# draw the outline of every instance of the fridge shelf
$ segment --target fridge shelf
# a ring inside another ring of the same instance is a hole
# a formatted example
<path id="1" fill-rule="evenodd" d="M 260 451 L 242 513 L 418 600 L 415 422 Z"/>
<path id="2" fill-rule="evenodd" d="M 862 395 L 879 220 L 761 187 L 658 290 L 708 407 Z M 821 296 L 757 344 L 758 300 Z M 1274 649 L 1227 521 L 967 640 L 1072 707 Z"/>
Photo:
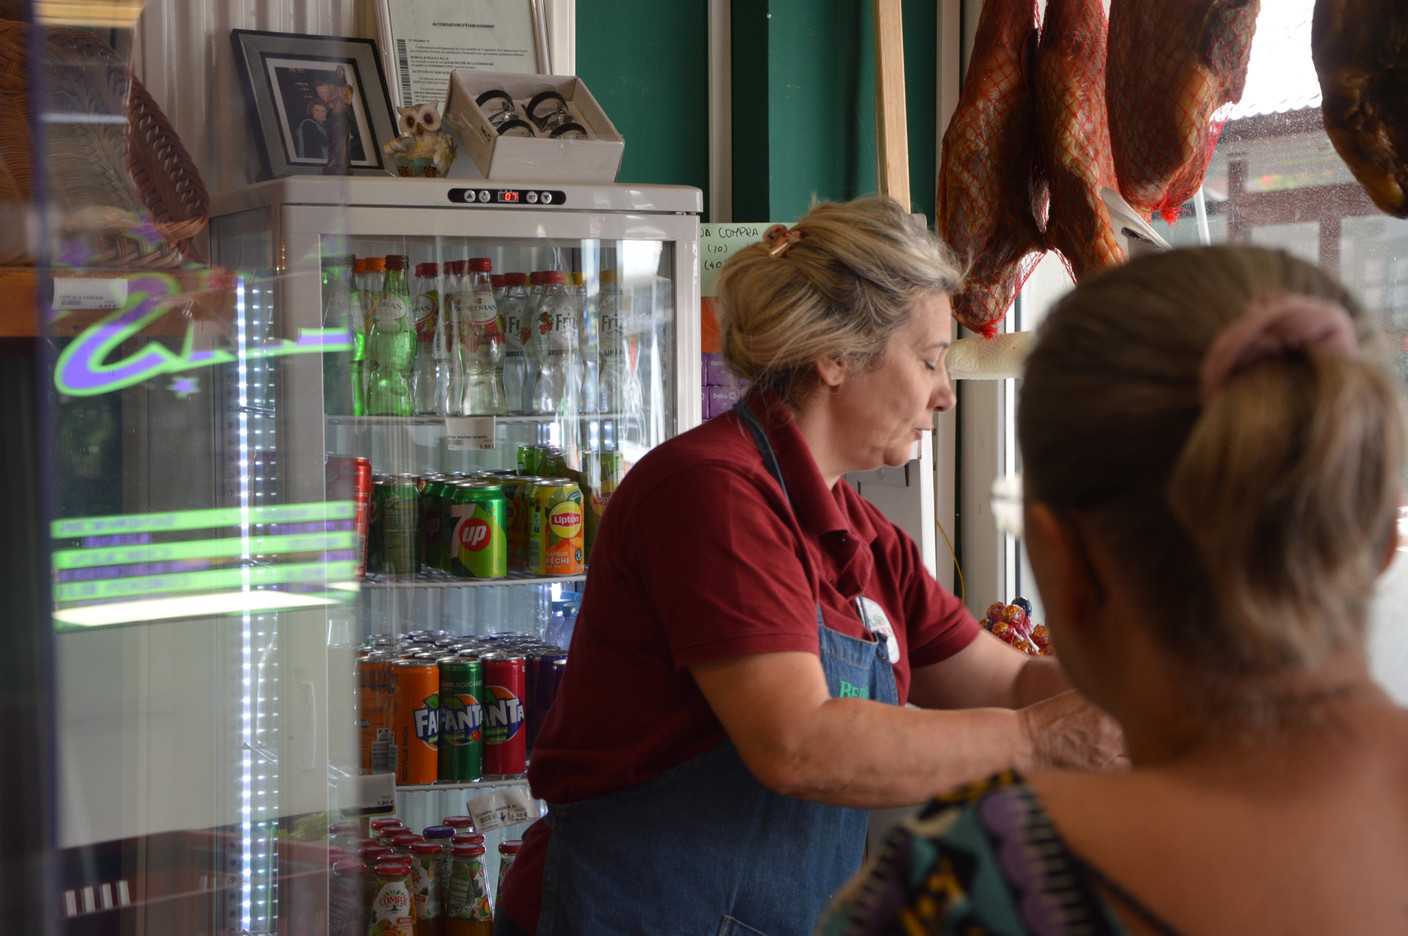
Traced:
<path id="1" fill-rule="evenodd" d="M 325 418 L 329 425 L 363 427 L 368 428 L 381 427 L 436 426 L 444 428 L 446 418 L 493 418 L 497 423 L 528 425 L 550 423 L 566 417 L 555 414 L 542 414 L 450 417 L 434 415 L 402 416 L 358 416 L 327 414 Z M 592 413 L 580 413 L 574 418 L 580 422 L 606 421 L 623 419 L 628 414 L 605 412 Z"/>
<path id="2" fill-rule="evenodd" d="M 585 582 L 586 574 L 551 576 L 534 575 L 521 572 L 512 572 L 504 578 L 454 578 L 424 573 L 400 578 L 390 578 L 369 573 L 363 583 L 364 587 L 376 589 L 416 589 L 428 587 L 452 588 L 503 585 L 522 585 L 573 582 Z"/>
<path id="3" fill-rule="evenodd" d="M 484 779 L 472 781 L 425 784 L 398 784 L 395 788 L 397 794 L 421 792 L 470 791 L 502 788 L 523 787 L 529 784 L 525 775 L 500 779 Z"/>

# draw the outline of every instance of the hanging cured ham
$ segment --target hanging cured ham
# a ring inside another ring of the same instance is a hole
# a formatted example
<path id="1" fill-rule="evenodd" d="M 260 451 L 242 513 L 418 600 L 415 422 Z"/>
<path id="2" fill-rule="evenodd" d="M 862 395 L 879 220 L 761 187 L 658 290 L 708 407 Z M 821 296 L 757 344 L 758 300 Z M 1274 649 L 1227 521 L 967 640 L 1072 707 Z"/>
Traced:
<path id="1" fill-rule="evenodd" d="M 1025 278 L 1041 255 L 1042 233 L 1037 219 L 1045 216 L 1046 190 L 1035 174 L 1035 120 L 1029 74 L 1036 43 L 1037 0 L 985 0 L 979 19 L 973 52 L 957 107 L 943 138 L 937 189 L 936 221 L 939 233 L 970 266 L 964 290 L 953 298 L 954 317 L 962 324 L 985 337 L 993 337 Z"/>
<path id="2" fill-rule="evenodd" d="M 1113 159 L 1121 194 L 1134 209 L 1148 216 L 1156 212 L 1171 222 L 1200 185 L 1222 124 L 1213 122 L 1218 108 L 1241 99 L 1260 0 L 1111 0 L 1106 74 L 1109 121 Z"/>
<path id="3" fill-rule="evenodd" d="M 1390 0 L 1316 0 L 1312 23 L 1312 56 L 1322 92 L 1322 115 L 1330 141 L 1378 208 L 1399 218 L 1408 217 L 1408 5 Z"/>
<path id="4" fill-rule="evenodd" d="M 1045 243 L 1060 253 L 1077 282 L 1090 273 L 1124 262 L 1128 256 L 1113 231 L 1108 209 L 1099 194 L 1102 187 L 1116 187 L 1105 101 L 1106 17 L 1101 0 L 1048 0 L 1043 18 L 1034 81 L 1038 133 L 1036 150 L 1050 189 L 1050 210 Z"/>

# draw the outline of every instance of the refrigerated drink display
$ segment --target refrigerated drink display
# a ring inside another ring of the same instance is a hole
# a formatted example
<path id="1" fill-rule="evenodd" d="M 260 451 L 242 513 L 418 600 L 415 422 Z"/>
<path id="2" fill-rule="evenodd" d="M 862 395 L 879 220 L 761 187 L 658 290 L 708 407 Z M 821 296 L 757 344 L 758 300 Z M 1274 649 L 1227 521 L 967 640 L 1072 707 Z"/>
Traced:
<path id="1" fill-rule="evenodd" d="M 406 257 L 399 255 L 385 257 L 385 277 L 368 341 L 367 357 L 369 364 L 367 410 L 370 415 L 411 416 L 413 408 L 412 387 L 417 343 L 414 325 L 410 318 L 411 300 L 405 276 Z"/>
<path id="2" fill-rule="evenodd" d="M 439 264 L 435 262 L 416 263 L 414 295 L 412 310 L 417 343 L 413 379 L 413 413 L 418 414 L 433 414 L 435 410 L 436 369 L 435 340 L 440 312 Z"/>
<path id="3" fill-rule="evenodd" d="M 528 300 L 527 275 L 521 272 L 504 273 L 505 289 L 498 301 L 499 314 L 504 324 L 504 346 L 502 376 L 507 414 L 522 414 L 528 412 L 530 407 L 527 391 L 532 387 L 529 380 L 530 360 L 527 340 L 530 333 L 526 311 Z"/>
<path id="4" fill-rule="evenodd" d="M 545 272 L 543 292 L 531 330 L 531 340 L 536 351 L 537 367 L 532 412 L 542 414 L 576 414 L 579 410 L 574 374 L 577 360 L 577 316 L 573 300 L 566 287 L 566 276 L 561 270 Z"/>
<path id="5" fill-rule="evenodd" d="M 599 411 L 603 413 L 622 414 L 628 411 L 632 376 L 629 323 L 630 316 L 629 295 L 622 292 L 616 270 L 601 270 L 600 279 L 601 286 L 596 309 L 597 344 L 599 384 Z"/>
<path id="6" fill-rule="evenodd" d="M 438 320 L 433 345 L 433 355 L 435 363 L 435 384 L 433 413 L 443 416 L 456 416 L 462 412 L 463 385 L 462 335 L 465 306 L 468 300 L 466 289 L 466 260 L 448 261 L 444 265 L 445 276 L 442 288 L 442 314 Z"/>
<path id="7" fill-rule="evenodd" d="M 462 313 L 461 327 L 464 380 L 462 411 L 465 415 L 497 415 L 506 412 L 502 372 L 503 358 L 504 328 L 493 293 L 490 277 L 493 262 L 486 258 L 474 258 L 469 261 L 469 280 L 465 293 L 468 298 Z"/>

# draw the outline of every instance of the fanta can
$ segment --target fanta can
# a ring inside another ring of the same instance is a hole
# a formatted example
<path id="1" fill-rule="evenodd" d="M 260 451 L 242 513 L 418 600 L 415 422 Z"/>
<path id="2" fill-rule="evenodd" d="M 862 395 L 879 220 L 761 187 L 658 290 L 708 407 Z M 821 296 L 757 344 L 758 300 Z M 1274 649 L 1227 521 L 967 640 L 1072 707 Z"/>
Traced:
<path id="1" fill-rule="evenodd" d="M 433 660 L 404 659 L 393 664 L 396 687 L 393 721 L 397 750 L 397 783 L 405 785 L 435 783 L 438 776 L 439 695 L 439 668 Z"/>
<path id="2" fill-rule="evenodd" d="M 526 769 L 526 732 L 524 700 L 525 688 L 525 659 L 522 655 L 506 652 L 495 652 L 481 656 L 484 683 L 483 722 L 484 729 L 483 770 L 485 778 L 503 778 L 521 775 Z"/>
<path id="3" fill-rule="evenodd" d="M 441 782 L 462 782 L 480 779 L 482 775 L 482 706 L 483 690 L 482 665 L 477 654 L 471 652 L 440 661 L 440 732 L 438 777 Z"/>

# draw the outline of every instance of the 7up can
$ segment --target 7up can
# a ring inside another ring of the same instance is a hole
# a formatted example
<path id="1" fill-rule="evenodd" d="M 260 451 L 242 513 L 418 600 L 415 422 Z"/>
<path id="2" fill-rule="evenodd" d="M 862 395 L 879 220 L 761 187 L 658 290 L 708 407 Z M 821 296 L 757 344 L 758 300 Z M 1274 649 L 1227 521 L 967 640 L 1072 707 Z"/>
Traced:
<path id="1" fill-rule="evenodd" d="M 452 576 L 463 578 L 504 578 L 507 574 L 506 503 L 502 486 L 494 481 L 477 479 L 458 482 L 453 486 L 451 497 L 452 532 L 450 542 L 451 550 L 449 571 Z"/>
<path id="2" fill-rule="evenodd" d="M 483 686 L 482 665 L 476 653 L 466 654 L 439 660 L 440 682 L 439 696 L 440 710 L 440 732 L 438 777 L 441 782 L 460 782 L 480 779 L 482 775 L 483 713 Z"/>
<path id="3" fill-rule="evenodd" d="M 533 488 L 533 500 L 529 517 L 528 568 L 534 575 L 580 575 L 584 570 L 583 498 L 579 485 L 567 477 L 541 478 Z"/>

